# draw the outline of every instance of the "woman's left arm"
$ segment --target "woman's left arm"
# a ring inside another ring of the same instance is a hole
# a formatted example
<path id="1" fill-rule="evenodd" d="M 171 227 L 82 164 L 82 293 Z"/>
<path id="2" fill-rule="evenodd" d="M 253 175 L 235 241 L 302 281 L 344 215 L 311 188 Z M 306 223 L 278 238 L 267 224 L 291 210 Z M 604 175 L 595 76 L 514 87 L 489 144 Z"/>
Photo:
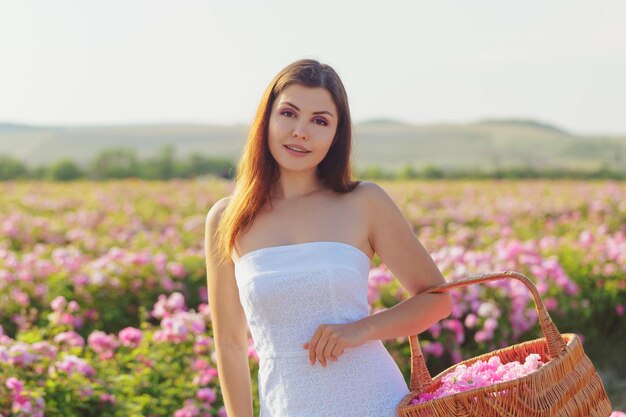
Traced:
<path id="1" fill-rule="evenodd" d="M 370 243 L 382 261 L 403 286 L 413 296 L 390 308 L 371 315 L 356 322 L 363 328 L 365 340 L 378 339 L 382 340 L 419 334 L 451 313 L 451 299 L 449 293 L 435 294 L 418 294 L 429 287 L 445 283 L 443 276 L 431 257 L 417 238 L 411 226 L 395 203 L 383 188 L 372 182 L 365 181 L 360 185 L 365 205 L 367 204 L 370 235 Z"/>
<path id="2" fill-rule="evenodd" d="M 309 350 L 309 361 L 313 365 L 318 359 L 323 367 L 328 359 L 336 361 L 346 348 L 358 346 L 370 340 L 382 340 L 419 334 L 438 321 L 448 316 L 451 311 L 451 299 L 448 293 L 436 294 L 418 294 L 427 288 L 444 283 L 444 278 L 433 260 L 419 241 L 404 215 L 384 189 L 372 182 L 362 181 L 359 186 L 360 204 L 368 209 L 367 219 L 370 243 L 382 261 L 412 296 L 392 307 L 351 323 L 339 324 L 320 324 L 309 342 L 303 343 L 303 348 Z"/>

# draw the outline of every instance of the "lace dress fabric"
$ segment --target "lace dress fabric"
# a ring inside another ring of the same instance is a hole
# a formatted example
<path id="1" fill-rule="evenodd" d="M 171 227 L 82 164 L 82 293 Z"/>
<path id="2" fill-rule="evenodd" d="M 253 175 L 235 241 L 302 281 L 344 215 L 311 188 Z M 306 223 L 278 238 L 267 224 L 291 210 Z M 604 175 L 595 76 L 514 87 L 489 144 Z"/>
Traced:
<path id="1" fill-rule="evenodd" d="M 317 361 L 312 367 L 308 360 L 308 350 L 301 346 L 310 340 L 319 325 L 325 323 L 333 324 L 354 322 L 368 315 L 367 287 L 370 264 L 368 256 L 355 246 L 338 242 L 318 242 L 304 243 L 263 248 L 245 254 L 235 262 L 235 273 L 241 301 L 259 359 L 258 385 L 259 389 L 260 417 L 396 417 L 398 403 L 409 391 L 402 374 L 380 339 L 369 341 L 358 347 L 345 349 L 337 361 L 327 361 L 327 367 L 322 367 Z"/>

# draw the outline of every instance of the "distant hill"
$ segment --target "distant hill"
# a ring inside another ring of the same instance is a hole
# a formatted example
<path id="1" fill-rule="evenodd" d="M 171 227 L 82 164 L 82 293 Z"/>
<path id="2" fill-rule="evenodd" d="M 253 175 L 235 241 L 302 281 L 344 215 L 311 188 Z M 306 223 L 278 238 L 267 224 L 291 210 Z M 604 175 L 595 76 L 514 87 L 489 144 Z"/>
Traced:
<path id="1" fill-rule="evenodd" d="M 399 120 L 387 118 L 370 118 L 372 119 L 367 119 L 360 122 L 357 124 L 364 125 L 378 125 L 382 124 L 393 125 L 409 125 L 409 124 Z"/>
<path id="2" fill-rule="evenodd" d="M 482 167 L 486 169 L 516 167 L 594 169 L 605 164 L 617 170 L 626 171 L 626 135 L 609 137 L 577 135 L 545 122 L 520 119 L 488 119 L 466 124 L 445 123 L 416 125 L 388 119 L 371 119 L 354 125 L 353 165 L 357 168 L 376 165 L 384 169 L 395 170 L 411 164 L 416 170 L 426 165 L 434 165 L 445 169 Z M 11 155 L 31 165 L 46 164 L 64 157 L 70 158 L 84 165 L 103 149 L 121 147 L 134 149 L 139 157 L 154 156 L 164 145 L 174 145 L 178 156 L 184 157 L 191 153 L 198 153 L 210 156 L 238 159 L 245 141 L 248 127 L 244 125 L 225 126 L 181 124 L 98 126 L 34 126 L 10 124 L 0 124 L 0 155 Z"/>
<path id="3" fill-rule="evenodd" d="M 496 125 L 513 125 L 526 126 L 541 129 L 549 130 L 553 132 L 569 135 L 569 133 L 563 129 L 555 126 L 551 124 L 534 120 L 526 119 L 484 119 L 478 122 L 481 124 Z"/>

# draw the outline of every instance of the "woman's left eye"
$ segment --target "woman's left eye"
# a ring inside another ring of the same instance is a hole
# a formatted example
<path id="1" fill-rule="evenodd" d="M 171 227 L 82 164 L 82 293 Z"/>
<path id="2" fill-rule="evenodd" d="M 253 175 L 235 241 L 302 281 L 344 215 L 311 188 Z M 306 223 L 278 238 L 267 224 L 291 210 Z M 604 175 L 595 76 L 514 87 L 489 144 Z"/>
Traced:
<path id="1" fill-rule="evenodd" d="M 327 126 L 328 124 L 326 120 L 322 119 L 314 119 L 314 123 L 323 126 Z M 292 117 L 296 115 L 291 111 L 289 110 L 284 110 L 279 113 L 282 115 L 284 115 L 288 117 Z"/>

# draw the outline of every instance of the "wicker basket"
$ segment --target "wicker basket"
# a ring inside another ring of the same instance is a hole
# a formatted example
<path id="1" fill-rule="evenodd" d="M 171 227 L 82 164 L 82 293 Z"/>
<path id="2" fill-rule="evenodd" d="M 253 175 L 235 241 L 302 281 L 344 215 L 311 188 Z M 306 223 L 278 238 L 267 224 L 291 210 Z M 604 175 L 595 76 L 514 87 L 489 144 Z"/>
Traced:
<path id="1" fill-rule="evenodd" d="M 535 371 L 523 377 L 435 399 L 416 405 L 410 403 L 420 394 L 436 390 L 441 384 L 441 377 L 453 371 L 458 364 L 449 368 L 432 379 L 429 373 L 416 336 L 410 336 L 411 362 L 410 393 L 402 399 L 397 408 L 398 415 L 402 417 L 462 417 L 518 416 L 522 417 L 547 416 L 572 417 L 609 417 L 612 408 L 601 380 L 589 358 L 585 355 L 580 338 L 575 334 L 560 334 L 550 317 L 534 284 L 523 274 L 513 271 L 472 276 L 428 289 L 421 293 L 439 293 L 473 284 L 502 279 L 516 279 L 525 284 L 532 294 L 544 337 L 511 346 L 460 362 L 468 366 L 479 360 L 485 361 L 494 356 L 499 356 L 502 364 L 516 360 L 522 362 L 531 353 L 539 354 L 545 364 Z"/>

